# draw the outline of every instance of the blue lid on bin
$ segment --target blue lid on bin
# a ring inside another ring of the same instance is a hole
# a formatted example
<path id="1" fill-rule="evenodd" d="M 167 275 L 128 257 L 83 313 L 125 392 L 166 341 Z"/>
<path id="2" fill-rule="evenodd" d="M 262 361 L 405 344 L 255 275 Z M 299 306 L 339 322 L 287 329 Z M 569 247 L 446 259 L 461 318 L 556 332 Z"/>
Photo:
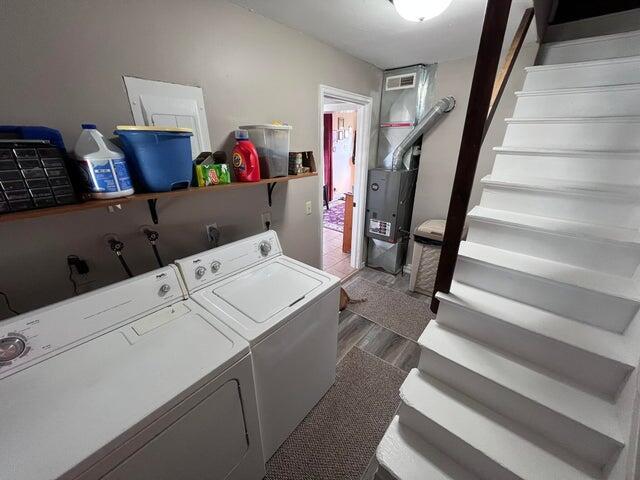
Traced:
<path id="1" fill-rule="evenodd" d="M 249 138 L 249 134 L 247 130 L 241 129 L 239 129 L 235 131 L 235 139 L 238 140 L 248 140 Z"/>
<path id="2" fill-rule="evenodd" d="M 82 129 L 90 129 L 94 130 L 98 128 L 97 127 L 96 124 L 92 124 L 86 123 L 81 125 L 82 127 Z"/>

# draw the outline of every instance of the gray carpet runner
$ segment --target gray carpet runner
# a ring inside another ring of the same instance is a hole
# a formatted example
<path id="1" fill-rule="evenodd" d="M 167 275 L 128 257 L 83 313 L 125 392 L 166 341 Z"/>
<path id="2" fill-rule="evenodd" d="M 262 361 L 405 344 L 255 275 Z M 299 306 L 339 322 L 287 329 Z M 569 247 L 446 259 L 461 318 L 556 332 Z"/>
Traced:
<path id="1" fill-rule="evenodd" d="M 338 365 L 336 382 L 322 399 L 290 436 L 267 464 L 267 480 L 357 480 L 362 476 L 374 454 L 377 446 L 400 403 L 398 389 L 407 374 L 358 348 L 353 348 Z"/>

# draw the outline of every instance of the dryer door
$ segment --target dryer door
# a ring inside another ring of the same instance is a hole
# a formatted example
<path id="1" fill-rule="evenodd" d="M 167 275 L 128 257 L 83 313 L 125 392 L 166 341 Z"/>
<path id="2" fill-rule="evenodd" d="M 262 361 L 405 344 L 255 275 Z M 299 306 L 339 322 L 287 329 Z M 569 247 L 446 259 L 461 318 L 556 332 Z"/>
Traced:
<path id="1" fill-rule="evenodd" d="M 220 479 L 226 478 L 242 460 L 248 448 L 243 411 L 238 381 L 229 380 L 134 454 L 102 478 L 108 480 L 152 479 L 157 480 L 189 480 Z"/>

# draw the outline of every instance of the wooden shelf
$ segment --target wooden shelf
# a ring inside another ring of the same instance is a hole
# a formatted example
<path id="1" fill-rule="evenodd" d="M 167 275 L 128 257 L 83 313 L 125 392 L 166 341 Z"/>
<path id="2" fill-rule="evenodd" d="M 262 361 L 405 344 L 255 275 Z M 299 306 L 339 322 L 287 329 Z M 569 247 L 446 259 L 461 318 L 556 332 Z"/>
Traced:
<path id="1" fill-rule="evenodd" d="M 249 188 L 259 185 L 267 185 L 269 203 L 271 203 L 271 193 L 276 184 L 311 177 L 317 176 L 316 172 L 260 180 L 256 182 L 235 182 L 227 184 L 204 187 L 196 187 L 168 192 L 148 193 L 142 193 L 116 199 L 102 200 L 90 200 L 82 203 L 8 213 L 0 215 L 0 223 L 72 213 L 82 211 L 128 204 L 133 202 L 148 201 L 151 209 L 153 207 L 152 218 L 155 214 L 155 201 L 165 199 L 222 191 Z"/>

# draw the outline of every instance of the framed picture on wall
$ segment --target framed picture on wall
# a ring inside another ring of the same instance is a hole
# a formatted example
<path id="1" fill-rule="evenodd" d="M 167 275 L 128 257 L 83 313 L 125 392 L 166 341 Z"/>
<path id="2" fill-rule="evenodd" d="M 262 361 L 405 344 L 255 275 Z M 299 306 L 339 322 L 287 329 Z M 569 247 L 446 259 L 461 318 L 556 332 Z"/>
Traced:
<path id="1" fill-rule="evenodd" d="M 342 117 L 338 117 L 338 130 L 344 130 L 344 118 Z"/>
<path id="2" fill-rule="evenodd" d="M 338 140 L 343 140 L 345 137 L 345 131 L 343 130 L 338 130 Z"/>

